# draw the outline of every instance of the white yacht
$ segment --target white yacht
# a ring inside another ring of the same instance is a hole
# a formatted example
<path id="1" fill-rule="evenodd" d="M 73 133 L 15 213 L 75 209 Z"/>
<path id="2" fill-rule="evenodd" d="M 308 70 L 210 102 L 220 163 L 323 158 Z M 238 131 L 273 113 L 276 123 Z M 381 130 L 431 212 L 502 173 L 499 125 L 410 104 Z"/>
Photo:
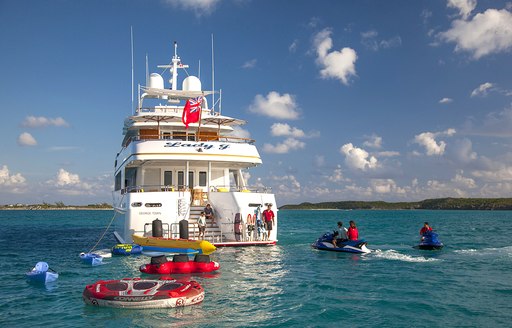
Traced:
<path id="1" fill-rule="evenodd" d="M 127 117 L 124 122 L 122 147 L 115 159 L 115 181 L 113 195 L 113 205 L 117 214 L 114 234 L 119 243 L 133 243 L 132 235 L 189 239 L 198 239 L 197 219 L 208 203 L 213 208 L 214 218 L 208 220 L 204 239 L 218 246 L 274 245 L 277 241 L 278 221 L 275 197 L 270 188 L 249 185 L 245 178 L 247 170 L 263 163 L 253 140 L 235 136 L 233 127 L 247 123 L 242 120 L 222 115 L 220 111 L 221 94 L 202 90 L 200 78 L 186 74 L 186 67 L 177 54 L 177 44 L 175 43 L 173 56 L 170 64 L 157 66 L 164 72 L 150 74 L 146 79 L 146 86 L 138 86 L 138 99 L 134 115 Z M 270 234 L 258 225 L 262 212 L 270 205 L 276 216 Z M 190 123 L 186 121 L 193 115 L 188 111 L 183 112 L 186 102 L 195 100 L 200 103 L 198 122 Z M 164 85 L 164 73 L 170 74 L 169 86 Z M 185 76 L 178 88 L 178 71 Z M 207 95 L 213 106 L 208 107 Z M 188 129 L 183 122 L 189 123 Z"/>

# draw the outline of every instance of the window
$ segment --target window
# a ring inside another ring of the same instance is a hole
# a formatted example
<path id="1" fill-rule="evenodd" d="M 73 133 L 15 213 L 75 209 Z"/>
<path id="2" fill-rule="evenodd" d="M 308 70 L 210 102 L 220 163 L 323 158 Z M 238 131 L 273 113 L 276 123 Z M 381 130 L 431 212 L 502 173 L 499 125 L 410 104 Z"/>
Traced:
<path id="1" fill-rule="evenodd" d="M 188 182 L 188 186 L 189 188 L 193 188 L 194 186 L 194 173 L 193 171 L 189 171 L 188 173 L 188 177 L 189 181 Z"/>
<path id="2" fill-rule="evenodd" d="M 178 173 L 178 188 L 184 188 L 185 186 L 184 177 L 184 173 L 185 172 L 181 171 L 176 172 Z"/>
<path id="3" fill-rule="evenodd" d="M 164 171 L 164 185 L 168 186 L 173 185 L 172 172 L 173 171 Z"/>
<path id="4" fill-rule="evenodd" d="M 121 172 L 119 172 L 115 177 L 115 189 L 116 191 L 121 189 Z"/>
<path id="5" fill-rule="evenodd" d="M 199 174 L 199 186 L 203 187 L 207 186 L 207 172 L 203 171 L 200 171 Z"/>

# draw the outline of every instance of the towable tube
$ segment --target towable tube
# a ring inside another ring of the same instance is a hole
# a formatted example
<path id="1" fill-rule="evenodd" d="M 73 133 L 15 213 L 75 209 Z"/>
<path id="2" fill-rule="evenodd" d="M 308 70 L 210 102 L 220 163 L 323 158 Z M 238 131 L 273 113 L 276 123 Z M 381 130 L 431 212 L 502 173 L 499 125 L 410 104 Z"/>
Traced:
<path id="1" fill-rule="evenodd" d="M 192 262 L 186 254 L 178 254 L 174 256 L 172 261 L 168 261 L 165 255 L 157 256 L 151 258 L 151 263 L 142 265 L 140 266 L 139 270 L 144 273 L 153 274 L 179 274 L 198 273 L 211 272 L 220 269 L 220 263 L 213 261 L 211 261 L 209 255 L 197 254 Z"/>
<path id="2" fill-rule="evenodd" d="M 197 304 L 203 301 L 204 297 L 204 291 L 201 285 L 195 281 L 178 281 L 171 278 L 163 277 L 159 279 L 126 278 L 118 280 L 114 280 L 100 281 L 86 286 L 83 292 L 83 299 L 86 304 L 90 305 L 121 308 L 141 309 L 144 308 L 166 308 L 179 307 Z"/>
<path id="3" fill-rule="evenodd" d="M 165 249 L 170 249 L 174 250 L 179 249 L 191 249 L 197 251 L 201 254 L 205 254 L 208 255 L 212 253 L 216 250 L 215 246 L 206 240 L 177 239 L 169 238 L 151 237 L 147 237 L 139 236 L 134 234 L 132 236 L 134 243 L 140 245 L 146 250 L 161 251 L 168 251 Z"/>

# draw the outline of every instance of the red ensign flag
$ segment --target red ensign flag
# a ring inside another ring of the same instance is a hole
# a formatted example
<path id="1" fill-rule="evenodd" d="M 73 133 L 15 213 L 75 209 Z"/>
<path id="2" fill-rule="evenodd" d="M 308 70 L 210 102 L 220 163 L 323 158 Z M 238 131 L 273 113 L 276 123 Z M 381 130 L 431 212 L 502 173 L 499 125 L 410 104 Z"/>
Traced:
<path id="1" fill-rule="evenodd" d="M 200 114 L 202 101 L 202 96 L 195 98 L 187 100 L 187 101 L 183 110 L 182 118 L 182 122 L 184 123 L 187 129 L 190 123 L 194 123 L 199 121 Z"/>

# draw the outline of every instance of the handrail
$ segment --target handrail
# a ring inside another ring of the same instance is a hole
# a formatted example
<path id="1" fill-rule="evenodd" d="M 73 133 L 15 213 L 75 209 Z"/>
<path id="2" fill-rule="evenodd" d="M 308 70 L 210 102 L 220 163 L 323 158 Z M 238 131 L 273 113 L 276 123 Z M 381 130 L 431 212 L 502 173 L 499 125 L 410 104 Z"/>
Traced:
<path id="1" fill-rule="evenodd" d="M 123 195 L 127 193 L 136 193 L 159 192 L 190 192 L 191 202 L 193 201 L 192 196 L 193 198 L 192 191 L 194 189 L 183 185 L 138 185 L 134 186 L 129 186 L 121 189 L 121 194 Z M 272 188 L 263 186 L 242 186 L 218 185 L 212 186 L 211 184 L 210 188 L 210 192 L 242 192 L 265 193 L 272 193 Z M 203 192 L 206 192 L 206 187 L 196 187 L 199 188 L 203 188 Z M 156 204 L 154 207 L 158 207 Z"/>

